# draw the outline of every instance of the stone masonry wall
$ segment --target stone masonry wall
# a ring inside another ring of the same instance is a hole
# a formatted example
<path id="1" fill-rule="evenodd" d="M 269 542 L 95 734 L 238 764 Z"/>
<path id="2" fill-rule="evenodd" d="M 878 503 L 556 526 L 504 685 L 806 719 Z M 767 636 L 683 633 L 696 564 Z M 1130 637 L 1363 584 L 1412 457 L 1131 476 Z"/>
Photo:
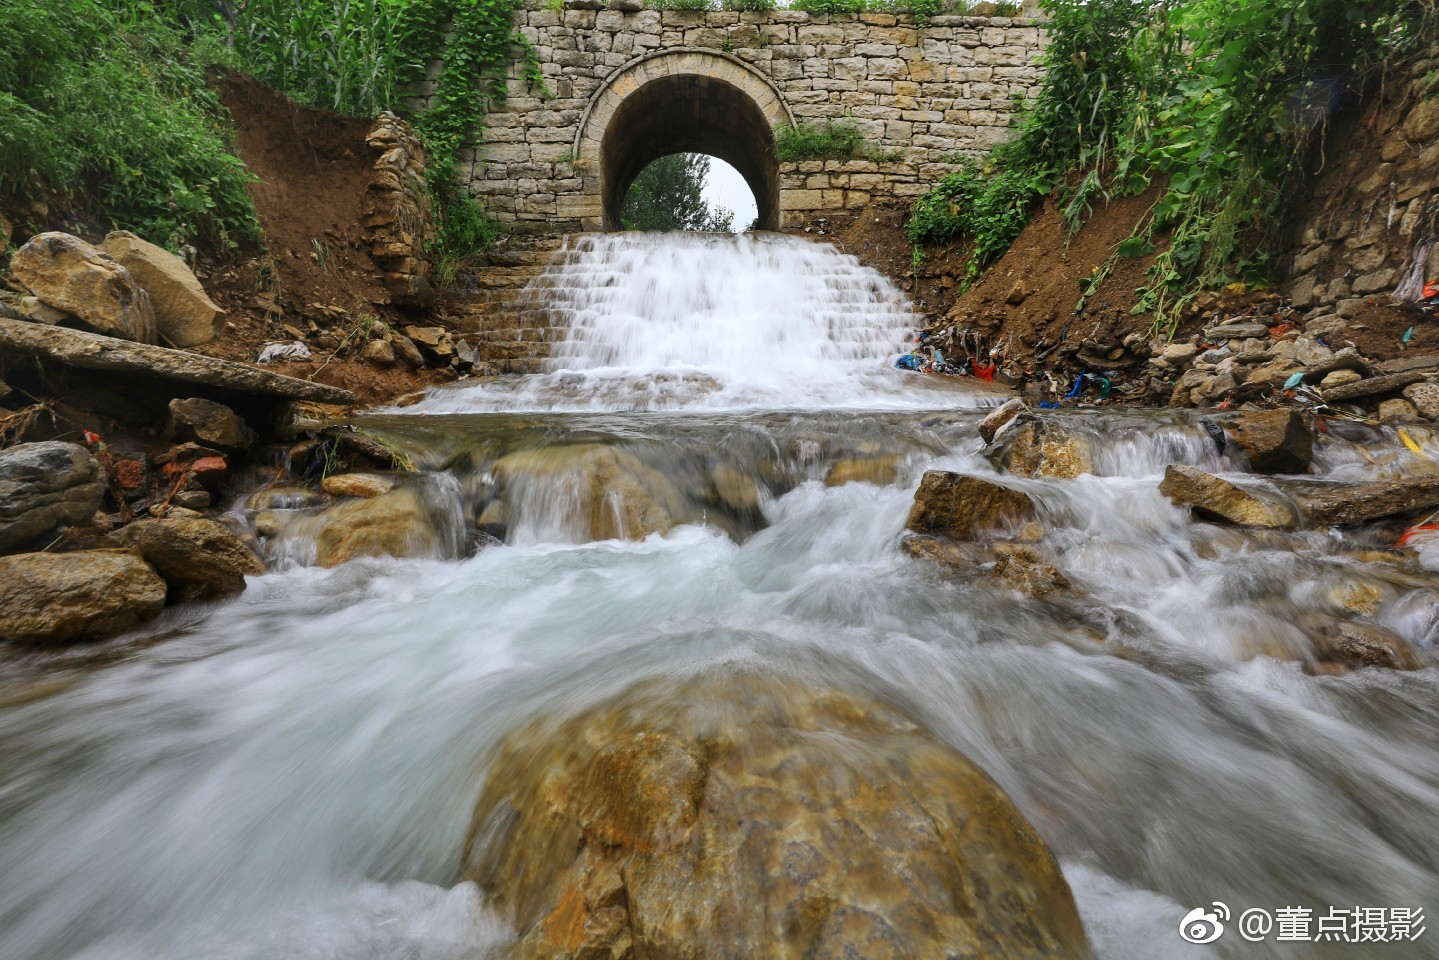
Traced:
<path id="1" fill-rule="evenodd" d="M 1426 280 L 1439 278 L 1439 48 L 1411 64 L 1404 75 L 1387 79 L 1380 99 L 1350 121 L 1354 130 L 1340 129 L 1330 136 L 1327 148 L 1329 168 L 1317 181 L 1309 207 L 1298 226 L 1286 290 L 1299 307 L 1331 308 L 1344 317 L 1356 311 L 1366 296 L 1394 295 L 1396 299 L 1417 300 Z"/>
<path id="2" fill-rule="evenodd" d="M 433 266 L 429 249 L 437 235 L 426 178 L 424 149 L 409 124 L 391 113 L 381 113 L 367 137 L 367 145 L 376 156 L 373 179 L 368 187 L 362 205 L 362 219 L 371 247 L 371 257 L 381 269 L 383 281 L 396 305 L 428 309 L 434 299 L 429 277 Z"/>
<path id="3" fill-rule="evenodd" d="M 597 119 L 608 117 L 606 99 L 615 100 L 660 70 L 645 60 L 689 53 L 697 69 L 759 95 L 768 120 L 814 122 L 849 117 L 878 155 L 873 159 L 791 162 L 779 166 L 780 225 L 797 222 L 821 212 L 863 207 L 874 193 L 916 196 L 965 157 L 979 154 L 1006 137 L 1019 100 L 1035 96 L 1041 73 L 1035 61 L 1043 42 L 1043 23 L 1032 19 L 938 15 L 920 29 L 909 15 L 878 14 L 813 15 L 787 9 L 761 13 L 594 9 L 598 0 L 570 0 L 565 10 L 555 10 L 534 1 L 516 13 L 517 29 L 535 45 L 551 97 L 526 88 L 518 65 L 511 73 L 508 102 L 489 113 L 483 144 L 465 153 L 473 190 L 502 222 L 543 231 L 601 228 L 602 207 Z"/>

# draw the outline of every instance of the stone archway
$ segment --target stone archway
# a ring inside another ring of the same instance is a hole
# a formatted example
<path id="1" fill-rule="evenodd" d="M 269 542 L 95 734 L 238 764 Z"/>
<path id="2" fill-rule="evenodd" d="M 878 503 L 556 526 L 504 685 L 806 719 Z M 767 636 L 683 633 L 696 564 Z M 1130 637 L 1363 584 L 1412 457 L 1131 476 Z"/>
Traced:
<path id="1" fill-rule="evenodd" d="M 773 84 L 750 66 L 727 54 L 681 47 L 649 54 L 620 67 L 592 98 L 579 124 L 573 152 L 577 165 L 599 165 L 598 192 L 606 231 L 620 228 L 619 210 L 632 183 L 649 163 L 665 155 L 681 152 L 708 154 L 729 163 L 743 176 L 755 196 L 760 229 L 776 229 L 779 225 L 779 170 L 773 147 L 773 127 L 793 123 L 793 115 Z"/>

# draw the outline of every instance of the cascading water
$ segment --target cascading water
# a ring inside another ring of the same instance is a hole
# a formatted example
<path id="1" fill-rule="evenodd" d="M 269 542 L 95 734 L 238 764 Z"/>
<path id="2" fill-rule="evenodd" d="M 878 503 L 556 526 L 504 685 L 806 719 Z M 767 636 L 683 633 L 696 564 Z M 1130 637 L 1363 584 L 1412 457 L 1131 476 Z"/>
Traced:
<path id="1" fill-rule="evenodd" d="M 919 320 L 903 297 L 882 275 L 828 245 L 776 234 L 612 234 L 585 236 L 566 249 L 526 292 L 526 312 L 560 333 L 543 377 L 434 391 L 417 412 L 472 412 L 486 410 L 656 410 L 688 408 L 913 407 L 936 404 L 973 406 L 994 402 L 996 394 L 931 380 L 896 379 L 888 369 Z"/>
<path id="2" fill-rule="evenodd" d="M 1285 657 L 1300 645 L 1296 616 L 1357 598 L 1428 658 L 1439 636 L 1439 573 L 1362 560 L 1365 547 L 1324 533 L 1255 534 L 1195 522 L 1156 490 L 1166 464 L 1229 467 L 1201 427 L 1173 411 L 1059 415 L 1090 445 L 1094 472 L 1071 480 L 1005 478 L 1037 499 L 1044 534 L 1033 547 L 1073 582 L 1062 594 L 1031 598 L 982 577 L 959 582 L 897 547 L 920 472 L 933 467 L 995 477 L 979 450 L 976 401 L 959 390 L 914 398 L 919 377 L 888 368 L 899 320 L 852 320 L 833 303 L 806 315 L 777 264 L 838 259 L 785 239 L 724 241 L 708 262 L 709 240 L 620 237 L 587 241 L 541 283 L 552 287 L 596 251 L 624 266 L 607 289 L 624 316 L 607 319 L 591 290 L 554 291 L 580 325 L 555 364 L 585 371 L 542 375 L 508 388 L 456 388 L 363 424 L 410 454 L 425 476 L 407 482 L 442 535 L 423 559 L 357 559 L 328 570 L 308 565 L 320 509 L 307 498 L 272 498 L 266 544 L 276 567 L 231 603 L 175 608 L 136 636 L 56 655 L 10 656 L 0 694 L 0 956 L 10 960 L 270 960 L 470 960 L 514 936 L 473 885 L 456 883 L 460 850 L 491 751 L 502 735 L 538 716 L 570 716 L 646 677 L 687 675 L 724 662 L 877 696 L 898 706 L 983 767 L 1012 797 L 1060 857 L 1098 959 L 1439 957 L 1439 938 L 1392 944 L 1247 942 L 1232 929 L 1210 947 L 1183 943 L 1177 925 L 1188 910 L 1219 899 L 1236 908 L 1439 908 L 1439 670 L 1310 676 Z M 1439 438 L 1415 427 L 1416 455 L 1384 429 L 1337 431 L 1318 448 L 1316 473 L 1343 477 L 1428 470 Z M 633 402 L 588 388 L 638 388 L 676 361 L 719 384 Z M 774 321 L 802 331 L 781 351 L 755 293 L 737 301 L 734 339 L 760 338 L 767 348 L 724 341 L 730 314 L 715 280 L 749 291 L 773 287 Z M 859 289 L 866 311 L 897 300 L 883 284 Z M 747 259 L 785 250 L 751 276 L 731 254 L 748 246 Z M 665 530 L 636 540 L 602 539 L 637 523 Z M 815 339 L 834 322 L 856 333 L 836 347 Z M 253 528 L 260 517 L 239 497 L 233 518 Z M 649 344 L 633 317 L 647 315 L 662 329 Z M 701 321 L 697 341 L 670 336 Z M 805 374 L 785 380 L 784 354 Z M 537 412 L 498 412 L 529 399 Z M 831 394 L 848 409 L 820 409 Z"/>

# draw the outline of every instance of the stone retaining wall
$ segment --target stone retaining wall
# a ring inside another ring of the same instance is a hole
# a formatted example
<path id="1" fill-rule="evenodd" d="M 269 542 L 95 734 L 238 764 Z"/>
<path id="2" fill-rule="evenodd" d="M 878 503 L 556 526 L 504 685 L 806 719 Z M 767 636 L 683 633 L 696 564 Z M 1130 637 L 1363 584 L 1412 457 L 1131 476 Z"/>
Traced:
<path id="1" fill-rule="evenodd" d="M 366 228 L 372 258 L 381 269 L 383 282 L 396 305 L 428 309 L 434 299 L 430 279 L 433 264 L 429 251 L 437 235 L 426 177 L 424 149 L 409 124 L 390 113 L 381 113 L 367 137 L 367 145 L 376 155 L 373 178 L 367 189 L 362 206 L 362 225 Z"/>
<path id="2" fill-rule="evenodd" d="M 606 197 L 633 178 L 631 149 L 724 151 L 761 198 L 761 220 L 773 200 L 777 227 L 828 212 L 861 207 L 876 193 L 916 196 L 965 157 L 981 153 L 1007 136 L 1019 100 L 1035 95 L 1041 74 L 1035 61 L 1043 42 L 1042 22 L 1029 18 L 935 16 L 921 29 L 908 14 L 817 15 L 785 9 L 761 13 L 594 9 L 595 0 L 573 0 L 564 10 L 533 2 L 516 13 L 517 29 L 536 46 L 549 96 L 527 87 L 517 63 L 508 82 L 509 100 L 489 113 L 483 144 L 464 152 L 473 190 L 502 222 L 543 231 L 606 228 Z M 814 123 L 846 118 L 860 129 L 872 152 L 869 159 L 792 162 L 775 166 L 767 131 L 777 123 Z M 625 101 L 659 80 L 666 95 L 630 113 L 637 118 L 689 98 L 689 110 L 629 143 L 605 136 L 626 117 Z M 416 90 L 421 107 L 432 88 Z M 672 143 L 650 144 L 656 136 L 672 137 Z"/>
<path id="3" fill-rule="evenodd" d="M 1318 180 L 1307 212 L 1297 227 L 1286 290 L 1300 307 L 1332 307 L 1342 315 L 1351 315 L 1366 296 L 1395 294 L 1399 299 L 1417 299 L 1425 281 L 1439 277 L 1439 129 L 1439 52 L 1438 48 L 1411 64 L 1405 74 L 1387 79 L 1381 99 L 1350 122 L 1354 128 L 1329 137 L 1326 161 L 1330 168 Z"/>

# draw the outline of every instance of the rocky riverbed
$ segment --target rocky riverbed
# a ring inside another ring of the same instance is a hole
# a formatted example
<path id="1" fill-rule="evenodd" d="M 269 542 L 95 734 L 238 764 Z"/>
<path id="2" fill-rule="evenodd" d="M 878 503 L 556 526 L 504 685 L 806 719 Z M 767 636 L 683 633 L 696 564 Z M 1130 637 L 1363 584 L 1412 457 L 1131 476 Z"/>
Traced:
<path id="1" fill-rule="evenodd" d="M 516 380 L 480 378 L 433 391 L 417 403 L 356 415 L 317 385 L 153 345 L 29 321 L 0 320 L 0 342 L 30 358 L 9 382 L 75 386 L 12 420 L 0 470 L 0 759 L 1 952 L 10 957 L 460 957 L 823 956 L 1184 957 L 1179 920 L 1197 904 L 1329 909 L 1432 902 L 1439 866 L 1413 839 L 1439 830 L 1433 738 L 1439 599 L 1439 435 L 1419 410 L 1381 423 L 1363 403 L 1413 388 L 1311 334 L 1220 338 L 1168 363 L 1174 381 L 1286 366 L 1277 390 L 1202 408 L 1055 410 L 997 389 L 893 370 L 893 351 L 914 319 L 882 281 L 848 260 L 770 240 L 671 251 L 756 282 L 717 300 L 696 267 L 658 284 L 621 270 L 605 286 L 564 287 L 575 333 L 555 371 Z M 813 321 L 799 341 L 768 322 L 777 294 L 765 271 L 806 275 L 788 309 Z M 770 342 L 681 335 L 722 317 Z M 585 276 L 602 275 L 619 237 L 586 252 Z M 1221 949 L 1222 956 L 1291 956 L 1273 942 Z M 1345 957 L 1346 943 L 1304 943 L 1306 957 Z M 691 350 L 704 364 L 676 366 L 673 350 Z"/>

